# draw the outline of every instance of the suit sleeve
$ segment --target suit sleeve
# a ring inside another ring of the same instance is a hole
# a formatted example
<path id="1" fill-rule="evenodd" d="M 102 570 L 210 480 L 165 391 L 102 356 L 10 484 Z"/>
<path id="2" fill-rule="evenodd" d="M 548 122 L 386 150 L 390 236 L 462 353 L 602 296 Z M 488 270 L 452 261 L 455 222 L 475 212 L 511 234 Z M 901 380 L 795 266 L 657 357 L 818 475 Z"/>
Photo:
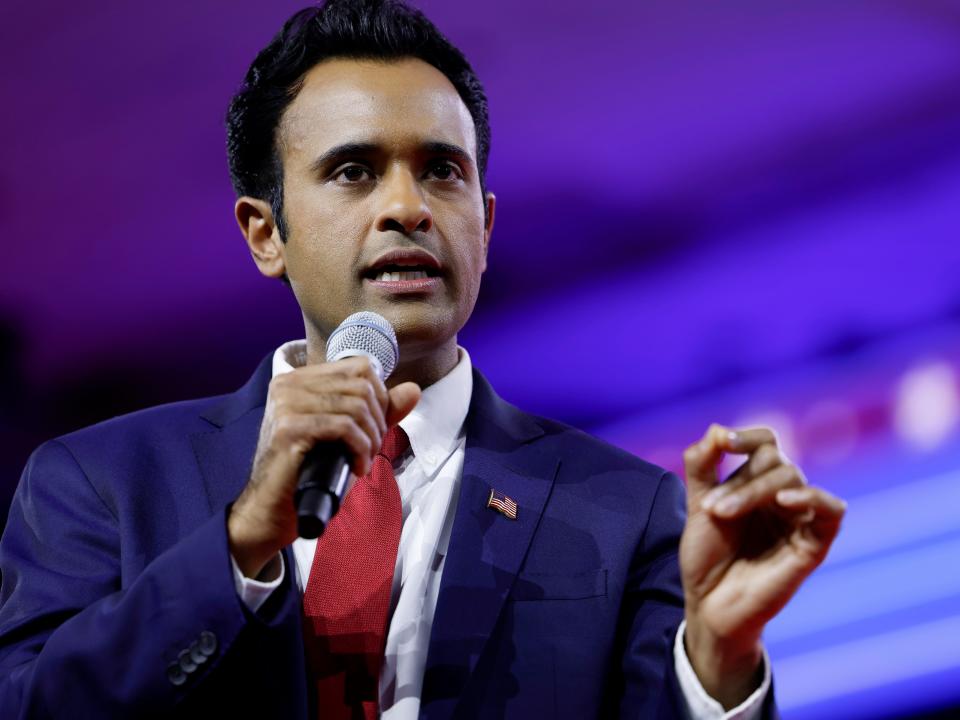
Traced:
<path id="1" fill-rule="evenodd" d="M 665 472 L 661 478 L 651 508 L 645 533 L 631 564 L 620 620 L 622 644 L 621 679 L 619 717 L 635 719 L 680 720 L 688 717 L 688 705 L 678 678 L 674 658 L 674 643 L 683 615 L 683 595 L 679 564 L 679 543 L 686 517 L 686 492 L 682 481 L 675 473 Z M 771 689 L 765 699 L 760 717 L 764 720 L 776 720 L 778 716 Z"/>
<path id="2" fill-rule="evenodd" d="M 235 591 L 226 540 L 225 515 L 223 510 L 157 557 L 126 587 L 121 587 L 120 561 L 121 547 L 118 520 L 92 486 L 68 448 L 56 440 L 39 447 L 28 462 L 15 495 L 0 546 L 0 706 L 10 718 L 87 717 L 122 717 L 170 712 L 212 676 L 250 623 L 264 622 L 243 607 Z"/>
<path id="3" fill-rule="evenodd" d="M 615 675 L 617 685 L 608 696 L 619 700 L 618 716 L 625 719 L 654 718 L 684 718 L 684 703 L 673 669 L 672 642 L 683 616 L 683 595 L 679 570 L 678 553 L 679 541 L 685 521 L 685 494 L 682 481 L 673 473 L 664 473 L 661 477 L 649 510 L 645 531 L 633 557 L 627 579 L 619 618 L 617 655 L 620 659 L 619 671 Z M 610 708 L 607 715 L 615 715 L 614 709 Z"/>

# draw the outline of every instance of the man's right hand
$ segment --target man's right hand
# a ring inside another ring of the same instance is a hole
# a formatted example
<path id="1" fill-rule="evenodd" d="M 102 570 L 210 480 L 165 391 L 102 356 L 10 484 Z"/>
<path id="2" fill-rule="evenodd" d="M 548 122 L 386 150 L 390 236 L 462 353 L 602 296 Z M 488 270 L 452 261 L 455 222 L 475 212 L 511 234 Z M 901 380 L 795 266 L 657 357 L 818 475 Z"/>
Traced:
<path id="1" fill-rule="evenodd" d="M 356 477 L 366 474 L 388 428 L 396 424 L 412 410 L 419 400 L 421 391 L 415 383 L 405 382 L 387 390 L 365 357 L 353 357 L 330 363 L 308 365 L 275 377 L 270 384 L 250 480 L 231 508 L 228 520 L 228 540 L 232 556 L 245 576 L 253 578 L 287 545 L 297 538 L 297 518 L 293 499 L 301 465 L 307 453 L 317 444 L 343 442 L 352 456 L 351 470 Z"/>

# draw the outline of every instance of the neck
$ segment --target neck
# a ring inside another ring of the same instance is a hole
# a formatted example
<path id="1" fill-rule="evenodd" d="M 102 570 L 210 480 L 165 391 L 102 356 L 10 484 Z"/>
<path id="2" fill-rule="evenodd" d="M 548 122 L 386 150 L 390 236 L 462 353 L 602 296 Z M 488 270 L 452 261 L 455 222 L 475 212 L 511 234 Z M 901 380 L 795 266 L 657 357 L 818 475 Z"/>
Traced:
<path id="1" fill-rule="evenodd" d="M 457 364 L 460 359 L 455 337 L 440 348 L 436 348 L 418 355 L 414 350 L 402 346 L 400 354 L 401 361 L 386 382 L 387 387 L 392 387 L 403 382 L 411 381 L 417 383 L 422 389 L 428 387 L 447 375 Z"/>
<path id="2" fill-rule="evenodd" d="M 460 359 L 455 336 L 439 347 L 424 348 L 420 346 L 409 346 L 401 344 L 400 351 L 400 361 L 385 383 L 389 387 L 393 387 L 401 383 L 411 381 L 416 383 L 422 388 L 428 387 L 445 376 L 455 367 Z M 326 353 L 326 339 L 307 330 L 307 364 L 325 363 Z"/>

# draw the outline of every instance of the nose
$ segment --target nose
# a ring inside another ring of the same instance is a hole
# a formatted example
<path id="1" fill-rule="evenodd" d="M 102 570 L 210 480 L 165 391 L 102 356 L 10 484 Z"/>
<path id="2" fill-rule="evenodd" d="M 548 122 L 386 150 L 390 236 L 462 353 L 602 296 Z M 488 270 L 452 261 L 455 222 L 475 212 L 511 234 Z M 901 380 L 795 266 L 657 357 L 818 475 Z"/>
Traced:
<path id="1" fill-rule="evenodd" d="M 375 222 L 376 229 L 382 232 L 397 231 L 408 235 L 416 231 L 428 231 L 432 226 L 432 215 L 416 179 L 408 170 L 396 168 L 386 176 L 381 186 L 383 194 L 382 204 Z"/>

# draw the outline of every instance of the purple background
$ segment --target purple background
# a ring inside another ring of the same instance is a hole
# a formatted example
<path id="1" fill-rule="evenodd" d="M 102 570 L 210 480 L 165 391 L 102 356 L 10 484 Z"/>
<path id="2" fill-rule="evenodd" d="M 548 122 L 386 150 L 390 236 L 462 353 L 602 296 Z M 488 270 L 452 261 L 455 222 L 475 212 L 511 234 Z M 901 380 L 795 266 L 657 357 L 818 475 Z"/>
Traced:
<path id="1" fill-rule="evenodd" d="M 472 60 L 490 95 L 493 133 L 489 186 L 498 196 L 498 216 L 481 303 L 461 340 L 503 396 L 529 410 L 562 418 L 671 468 L 708 422 L 772 422 L 810 478 L 851 500 L 848 522 L 831 558 L 768 631 L 786 718 L 904 717 L 960 705 L 960 399 L 960 3 L 953 0 L 819 0 L 802 3 L 619 0 L 582 6 L 541 2 L 452 3 L 430 0 L 418 4 Z M 7 250 L 0 274 L 0 511 L 6 504 L 29 450 L 45 438 L 120 412 L 162 401 L 231 390 L 277 343 L 303 334 L 290 291 L 258 275 L 233 220 L 222 121 L 227 103 L 255 53 L 301 3 L 253 2 L 53 4 L 20 0 L 5 3 L 0 225 Z"/>

